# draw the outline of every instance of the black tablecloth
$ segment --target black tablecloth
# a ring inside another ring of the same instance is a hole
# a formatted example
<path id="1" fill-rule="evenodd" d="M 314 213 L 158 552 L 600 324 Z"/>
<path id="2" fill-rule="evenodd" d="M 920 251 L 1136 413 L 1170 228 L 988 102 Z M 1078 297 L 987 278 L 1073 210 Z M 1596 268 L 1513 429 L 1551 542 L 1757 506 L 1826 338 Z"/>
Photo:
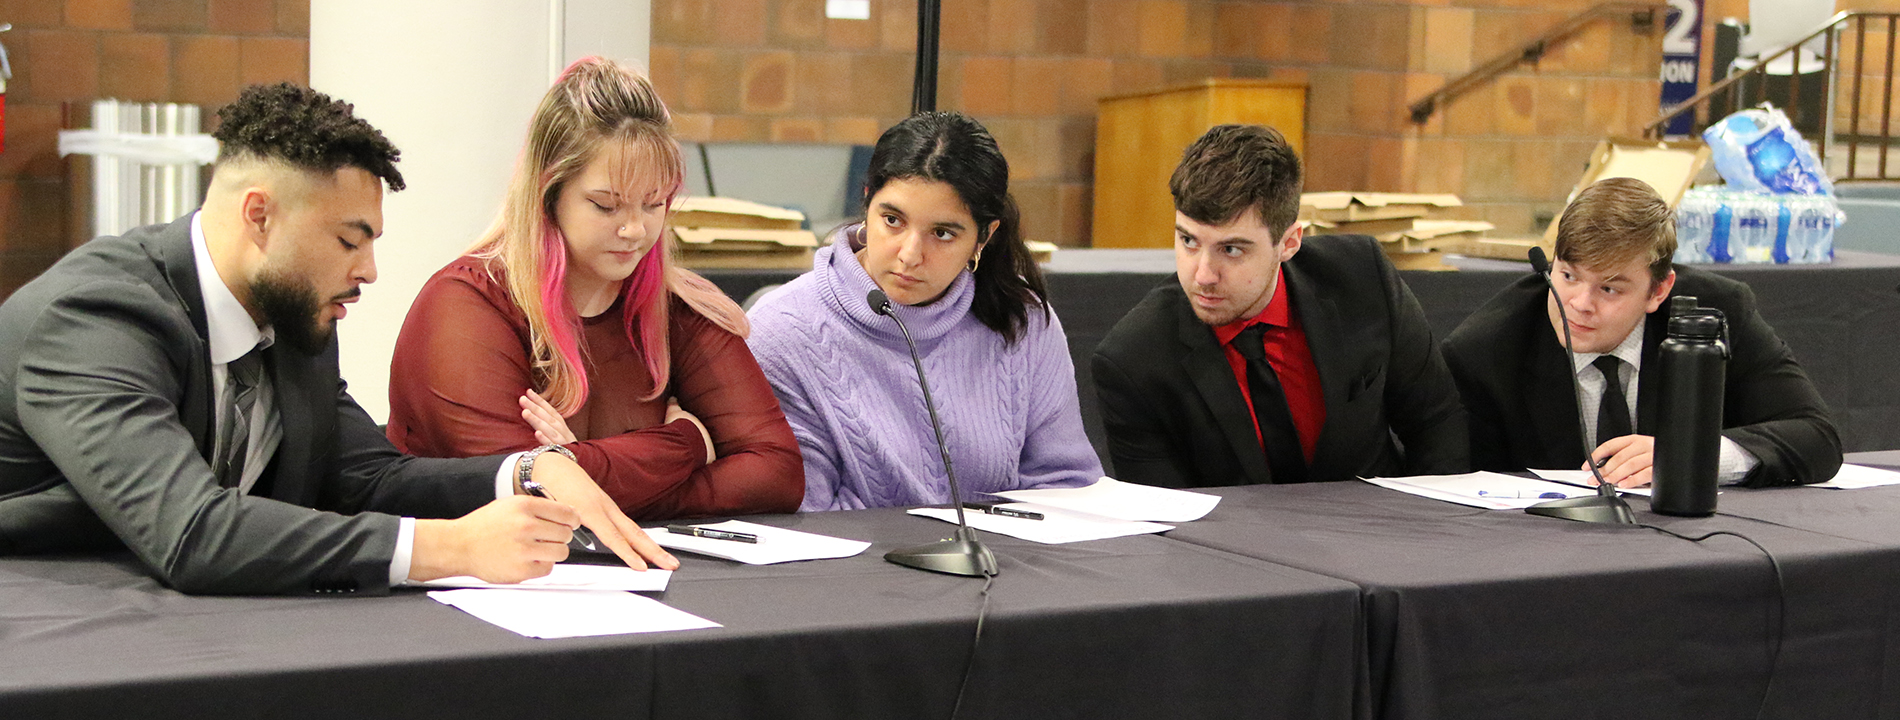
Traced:
<path id="1" fill-rule="evenodd" d="M 876 543 L 855 558 L 756 567 L 688 555 L 662 601 L 723 624 L 724 629 L 556 640 L 522 638 L 407 590 L 386 598 L 192 598 L 160 588 L 128 558 L 0 559 L 0 717 L 404 717 L 907 718 L 948 717 L 971 639 L 983 581 L 928 573 L 885 563 L 883 551 L 940 538 L 949 526 L 889 510 L 758 518 L 762 522 Z M 975 718 L 1229 717 L 1347 718 L 1364 705 L 1364 657 L 1357 623 L 1358 591 L 1347 583 L 1225 552 L 1148 536 L 1052 547 L 986 535 L 1002 563 L 962 717 Z"/>
<path id="2" fill-rule="evenodd" d="M 1840 250 L 1831 265 L 1747 265 L 1705 266 L 1717 273 L 1749 283 L 1758 297 L 1762 314 L 1794 352 L 1830 406 L 1847 451 L 1900 448 L 1900 373 L 1894 370 L 1894 358 L 1900 358 L 1900 257 Z M 1155 285 L 1173 280 L 1171 250 L 1062 250 L 1045 270 L 1052 304 L 1063 322 L 1075 363 L 1083 417 L 1090 440 L 1108 463 L 1088 358 L 1109 329 Z M 1419 299 L 1437 336 L 1441 338 L 1496 292 L 1529 271 L 1526 263 L 1454 258 L 1459 272 L 1408 271 L 1401 274 Z M 788 281 L 798 273 L 779 270 L 709 270 L 704 273 L 731 296 L 742 301 L 762 286 Z"/>
<path id="3" fill-rule="evenodd" d="M 1769 674 L 1771 637 L 1777 632 L 1777 591 L 1768 561 L 1753 546 L 1729 536 L 1693 543 L 1639 527 L 1594 525 L 1441 503 L 1358 482 L 1218 489 L 1225 500 L 1209 517 L 1167 533 L 1171 539 L 1223 549 L 1352 581 L 1363 588 L 1373 717 L 1418 719 L 1525 718 L 1754 718 Z M 1815 531 L 1726 515 L 1703 519 L 1668 518 L 1650 513 L 1641 497 L 1632 502 L 1641 521 L 1693 536 L 1718 529 L 1742 533 L 1772 551 L 1785 573 L 1786 626 L 1767 717 L 1800 718 L 1893 717 L 1896 661 L 1895 599 L 1900 592 L 1900 530 L 1876 542 L 1824 531 L 1841 515 L 1876 514 L 1891 526 L 1900 518 L 1900 488 L 1836 493 L 1811 487 L 1765 491 L 1729 490 L 1721 498 L 1722 507 L 1831 501 L 1831 510 L 1811 518 Z"/>

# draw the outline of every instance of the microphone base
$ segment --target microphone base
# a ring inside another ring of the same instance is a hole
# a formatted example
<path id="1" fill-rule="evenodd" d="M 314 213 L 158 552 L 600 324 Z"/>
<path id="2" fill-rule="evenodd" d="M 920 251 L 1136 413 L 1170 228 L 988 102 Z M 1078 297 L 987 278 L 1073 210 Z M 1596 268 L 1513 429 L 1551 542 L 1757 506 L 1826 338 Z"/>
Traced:
<path id="1" fill-rule="evenodd" d="M 884 559 L 892 563 L 929 571 L 964 576 L 993 576 L 999 573 L 995 558 L 988 548 L 975 539 L 960 532 L 958 537 L 909 548 L 894 550 L 885 554 Z"/>
<path id="2" fill-rule="evenodd" d="M 1525 508 L 1525 512 L 1529 514 L 1589 523 L 1610 524 L 1635 524 L 1633 512 L 1629 506 L 1621 497 L 1613 495 L 1599 495 L 1558 500 L 1542 503 Z"/>

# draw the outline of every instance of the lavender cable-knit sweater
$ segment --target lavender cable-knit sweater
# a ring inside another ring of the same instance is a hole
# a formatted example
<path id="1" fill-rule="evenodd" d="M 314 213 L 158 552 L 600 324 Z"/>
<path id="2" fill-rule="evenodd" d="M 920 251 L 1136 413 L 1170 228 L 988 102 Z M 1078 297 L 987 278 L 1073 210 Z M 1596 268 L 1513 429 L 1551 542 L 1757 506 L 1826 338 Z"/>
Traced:
<path id="1" fill-rule="evenodd" d="M 865 295 L 876 287 L 853 253 L 849 228 L 815 253 L 814 269 L 763 297 L 748 314 L 753 325 L 749 344 L 776 393 L 802 451 L 807 485 L 801 511 L 948 503 L 949 488 L 928 412 L 906 344 L 895 322 L 870 310 Z M 1087 485 L 1102 475 L 1100 462 L 1084 433 L 1067 341 L 1056 316 L 1032 308 L 1023 334 L 1013 346 L 970 313 L 975 281 L 969 272 L 961 273 L 940 300 L 927 306 L 893 305 L 913 334 L 945 429 L 945 436 L 965 500 L 987 500 L 986 493 L 1015 489 Z"/>

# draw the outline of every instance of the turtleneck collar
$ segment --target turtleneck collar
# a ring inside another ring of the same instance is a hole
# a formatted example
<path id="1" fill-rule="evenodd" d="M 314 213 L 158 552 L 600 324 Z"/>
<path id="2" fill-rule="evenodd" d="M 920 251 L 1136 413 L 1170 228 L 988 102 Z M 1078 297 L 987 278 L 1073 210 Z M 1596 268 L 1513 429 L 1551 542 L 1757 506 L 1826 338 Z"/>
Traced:
<path id="1" fill-rule="evenodd" d="M 821 288 L 830 301 L 862 331 L 874 337 L 902 342 L 903 336 L 896 323 L 872 310 L 866 299 L 867 293 L 878 288 L 854 253 L 859 246 L 855 239 L 861 237 L 862 225 L 852 225 L 840 230 L 832 236 L 830 244 L 817 251 L 814 258 L 814 272 Z M 913 306 L 892 302 L 893 312 L 903 320 L 917 342 L 922 342 L 940 337 L 952 330 L 968 316 L 974 293 L 974 277 L 966 270 L 959 273 L 944 295 L 931 304 Z"/>

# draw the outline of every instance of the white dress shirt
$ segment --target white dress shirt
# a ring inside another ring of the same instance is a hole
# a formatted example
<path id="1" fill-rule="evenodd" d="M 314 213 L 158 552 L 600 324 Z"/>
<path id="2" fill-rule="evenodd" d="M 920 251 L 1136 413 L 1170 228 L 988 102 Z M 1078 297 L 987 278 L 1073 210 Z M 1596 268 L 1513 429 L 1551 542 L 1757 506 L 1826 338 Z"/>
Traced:
<path id="1" fill-rule="evenodd" d="M 1594 450 L 1606 439 L 1596 438 L 1596 423 L 1606 386 L 1606 378 L 1592 363 L 1602 355 L 1612 355 L 1624 361 L 1618 368 L 1622 377 L 1618 378 L 1630 413 L 1630 427 L 1636 427 L 1642 349 L 1646 330 L 1644 323 L 1638 323 L 1628 336 L 1608 353 L 1571 353 L 1571 361 L 1578 380 L 1577 398 L 1586 444 Z M 1720 441 L 1717 480 L 1724 485 L 1738 483 L 1760 462 L 1730 438 L 1723 436 Z"/>

